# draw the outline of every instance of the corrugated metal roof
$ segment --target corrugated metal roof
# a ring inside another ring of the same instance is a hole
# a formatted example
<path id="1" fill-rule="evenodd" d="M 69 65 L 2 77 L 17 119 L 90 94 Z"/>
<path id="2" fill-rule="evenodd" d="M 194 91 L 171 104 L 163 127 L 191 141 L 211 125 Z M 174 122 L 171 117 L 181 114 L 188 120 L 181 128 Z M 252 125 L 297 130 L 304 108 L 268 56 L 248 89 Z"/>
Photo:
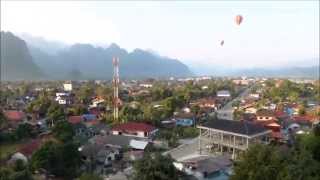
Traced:
<path id="1" fill-rule="evenodd" d="M 130 147 L 134 148 L 135 149 L 144 150 L 148 144 L 150 142 L 145 141 L 141 141 L 133 139 L 129 141 L 131 142 L 129 143 Z"/>
<path id="2" fill-rule="evenodd" d="M 240 121 L 222 120 L 212 120 L 202 126 L 219 130 L 221 130 L 236 133 L 244 135 L 252 135 L 268 131 L 269 130 L 259 124 L 252 123 L 244 121 Z"/>

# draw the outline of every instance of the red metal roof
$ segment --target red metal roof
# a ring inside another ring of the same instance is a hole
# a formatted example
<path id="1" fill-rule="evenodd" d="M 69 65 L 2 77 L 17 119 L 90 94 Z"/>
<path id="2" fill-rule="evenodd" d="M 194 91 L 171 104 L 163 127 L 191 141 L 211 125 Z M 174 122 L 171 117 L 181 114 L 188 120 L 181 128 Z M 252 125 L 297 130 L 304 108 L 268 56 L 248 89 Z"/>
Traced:
<path id="1" fill-rule="evenodd" d="M 114 131 L 121 131 L 134 132 L 139 131 L 146 132 L 150 132 L 156 129 L 154 126 L 144 123 L 129 122 L 127 123 L 121 124 L 116 126 L 111 129 Z"/>
<path id="2" fill-rule="evenodd" d="M 288 116 L 288 114 L 282 111 L 276 111 L 275 114 L 276 117 L 283 117 Z"/>
<path id="3" fill-rule="evenodd" d="M 9 111 L 4 111 L 4 114 L 7 119 L 11 121 L 22 121 L 25 116 L 25 113 L 21 111 L 11 110 L 7 110 Z"/>
<path id="4" fill-rule="evenodd" d="M 35 151 L 39 149 L 41 144 L 41 140 L 39 139 L 35 139 L 37 140 L 32 140 L 32 141 L 23 145 L 22 145 L 20 149 L 18 149 L 18 153 L 19 152 L 25 155 L 26 156 L 31 156 Z"/>
<path id="5" fill-rule="evenodd" d="M 68 122 L 72 124 L 76 124 L 80 123 L 83 119 L 82 116 L 69 116 L 68 118 Z"/>
<path id="6" fill-rule="evenodd" d="M 296 116 L 292 117 L 293 120 L 297 122 L 312 122 L 316 120 L 318 118 L 316 116 L 304 115 L 302 116 Z"/>

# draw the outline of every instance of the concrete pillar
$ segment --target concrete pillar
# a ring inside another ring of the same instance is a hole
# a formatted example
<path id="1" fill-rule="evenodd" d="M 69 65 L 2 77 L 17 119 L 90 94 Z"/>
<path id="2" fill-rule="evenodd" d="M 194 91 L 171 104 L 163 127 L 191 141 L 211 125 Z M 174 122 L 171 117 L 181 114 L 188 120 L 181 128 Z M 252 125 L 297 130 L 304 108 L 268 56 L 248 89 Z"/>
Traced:
<path id="1" fill-rule="evenodd" d="M 220 145 L 221 153 L 223 152 L 223 144 L 222 146 L 223 140 L 223 133 L 220 133 L 221 139 Z"/>
<path id="2" fill-rule="evenodd" d="M 199 151 L 199 155 L 201 155 L 201 128 L 199 128 L 199 142 L 198 146 L 200 147 L 198 147 Z"/>
<path id="3" fill-rule="evenodd" d="M 233 136 L 233 143 L 232 154 L 232 158 L 235 159 L 235 136 Z"/>

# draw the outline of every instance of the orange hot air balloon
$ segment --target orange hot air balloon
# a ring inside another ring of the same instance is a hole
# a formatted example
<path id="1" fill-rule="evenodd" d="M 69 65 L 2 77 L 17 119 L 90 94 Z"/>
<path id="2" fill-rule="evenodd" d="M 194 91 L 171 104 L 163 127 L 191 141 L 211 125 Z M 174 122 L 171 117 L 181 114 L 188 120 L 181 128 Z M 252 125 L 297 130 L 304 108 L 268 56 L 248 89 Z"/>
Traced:
<path id="1" fill-rule="evenodd" d="M 222 46 L 224 45 L 224 41 L 223 39 L 220 43 L 221 47 Z"/>
<path id="2" fill-rule="evenodd" d="M 240 15 L 237 15 L 235 18 L 236 24 L 239 25 L 242 23 L 243 19 L 244 18 Z"/>

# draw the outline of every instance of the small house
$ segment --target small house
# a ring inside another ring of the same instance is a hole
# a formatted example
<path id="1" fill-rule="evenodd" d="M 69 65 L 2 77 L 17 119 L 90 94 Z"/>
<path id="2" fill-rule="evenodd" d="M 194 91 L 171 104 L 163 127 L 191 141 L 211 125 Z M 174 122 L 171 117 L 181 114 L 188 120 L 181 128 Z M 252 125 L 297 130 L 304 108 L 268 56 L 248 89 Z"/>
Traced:
<path id="1" fill-rule="evenodd" d="M 256 113 L 257 121 L 268 121 L 273 120 L 275 119 L 275 115 L 274 115 L 273 111 L 265 109 L 259 109 Z"/>
<path id="2" fill-rule="evenodd" d="M 3 113 L 5 117 L 8 121 L 9 126 L 14 127 L 14 128 L 19 126 L 18 125 L 26 120 L 26 114 L 24 112 L 15 110 L 7 110 L 3 112 Z"/>
<path id="3" fill-rule="evenodd" d="M 117 135 L 132 136 L 147 138 L 149 138 L 153 136 L 158 130 L 158 129 L 151 125 L 145 123 L 129 122 L 127 123 L 119 124 L 112 128 L 112 130 L 111 130 L 113 135 Z"/>
<path id="4" fill-rule="evenodd" d="M 191 126 L 195 124 L 195 115 L 192 113 L 179 113 L 177 114 L 176 114 L 172 120 L 175 122 L 176 126 Z"/>
<path id="5" fill-rule="evenodd" d="M 72 91 L 72 86 L 73 88 L 72 83 L 64 83 L 63 86 L 64 91 Z"/>
<path id="6" fill-rule="evenodd" d="M 209 108 L 216 109 L 217 107 L 217 103 L 215 99 L 211 98 L 203 98 L 205 99 L 201 99 L 196 102 L 200 108 Z"/>
<path id="7" fill-rule="evenodd" d="M 217 92 L 217 97 L 224 98 L 231 98 L 231 93 L 227 90 L 221 90 Z"/>
<path id="8" fill-rule="evenodd" d="M 175 118 L 176 126 L 190 126 L 194 125 L 194 120 L 192 119 L 178 118 L 176 120 Z"/>

